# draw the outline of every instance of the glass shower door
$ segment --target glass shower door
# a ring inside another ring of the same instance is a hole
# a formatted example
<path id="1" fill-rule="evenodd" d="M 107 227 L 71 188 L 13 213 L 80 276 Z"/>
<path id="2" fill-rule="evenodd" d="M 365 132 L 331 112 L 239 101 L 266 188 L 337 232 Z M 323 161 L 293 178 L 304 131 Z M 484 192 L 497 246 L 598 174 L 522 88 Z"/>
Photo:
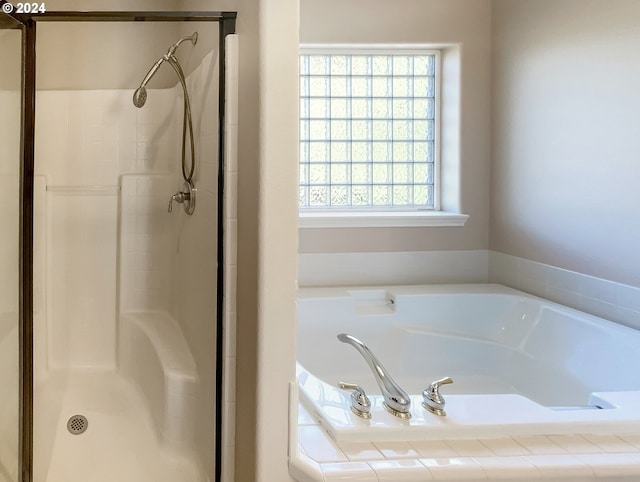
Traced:
<path id="1" fill-rule="evenodd" d="M 19 482 L 19 452 L 20 448 L 19 429 L 20 380 L 19 347 L 19 241 L 21 144 L 22 66 L 22 32 L 20 24 L 7 15 L 0 13 L 0 191 L 2 198 L 0 205 L 0 482 Z"/>

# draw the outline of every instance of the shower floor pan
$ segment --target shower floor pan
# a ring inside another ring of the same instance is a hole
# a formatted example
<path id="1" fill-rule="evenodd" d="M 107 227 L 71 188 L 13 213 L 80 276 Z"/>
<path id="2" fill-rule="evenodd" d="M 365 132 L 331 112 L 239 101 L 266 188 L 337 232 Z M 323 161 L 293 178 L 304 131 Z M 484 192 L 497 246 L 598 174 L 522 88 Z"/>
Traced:
<path id="1" fill-rule="evenodd" d="M 113 372 L 74 372 L 54 372 L 43 382 L 37 385 L 35 395 L 34 480 L 45 482 L 173 482 L 198 482 L 202 479 L 195 463 L 189 456 L 169 449 L 160 443 L 144 400 L 134 386 L 123 377 Z M 83 433 L 75 435 L 68 430 L 67 423 L 73 415 L 84 415 L 89 425 Z"/>

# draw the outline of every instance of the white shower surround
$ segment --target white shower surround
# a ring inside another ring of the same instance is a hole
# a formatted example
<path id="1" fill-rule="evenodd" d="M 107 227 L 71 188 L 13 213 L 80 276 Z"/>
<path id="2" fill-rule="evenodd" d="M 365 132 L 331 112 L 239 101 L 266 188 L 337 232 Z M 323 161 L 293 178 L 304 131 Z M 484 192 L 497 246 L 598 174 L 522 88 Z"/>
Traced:
<path id="1" fill-rule="evenodd" d="M 179 169 L 182 125 L 182 87 L 161 90 L 149 89 L 149 100 L 143 109 L 135 109 L 130 102 L 133 91 L 39 91 L 37 95 L 36 162 L 35 279 L 34 300 L 36 360 L 36 380 L 45 388 L 50 375 L 64 370 L 109 373 L 117 369 L 135 382 L 149 409 L 161 446 L 175 448 L 194 463 L 193 451 L 200 453 L 197 472 L 213 473 L 213 436 L 215 389 L 199 386 L 198 380 L 215 380 L 215 316 L 217 173 L 217 51 L 212 51 L 187 79 L 193 110 L 197 163 L 194 179 L 198 190 L 197 213 L 189 219 L 178 204 L 171 215 L 166 212 L 170 195 L 183 186 Z M 39 455 L 45 462 L 53 455 L 53 434 L 39 433 Z M 64 392 L 48 390 L 50 406 L 63 406 Z M 56 415 L 36 406 L 36 418 Z M 41 477 L 46 467 L 36 464 Z"/>

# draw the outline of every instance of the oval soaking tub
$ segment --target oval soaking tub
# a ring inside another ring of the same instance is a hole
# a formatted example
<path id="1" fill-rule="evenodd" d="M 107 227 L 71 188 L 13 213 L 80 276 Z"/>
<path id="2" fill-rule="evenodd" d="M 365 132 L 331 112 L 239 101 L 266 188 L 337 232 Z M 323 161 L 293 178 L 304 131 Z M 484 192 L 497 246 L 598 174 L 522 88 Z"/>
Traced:
<path id="1" fill-rule="evenodd" d="M 297 378 L 301 400 L 335 440 L 407 440 L 591 433 L 626 433 L 640 431 L 640 332 L 500 285 L 440 285 L 374 288 L 334 288 L 300 289 L 298 300 Z M 384 410 L 382 396 L 369 366 L 355 348 L 337 340 L 339 333 L 348 333 L 359 339 L 371 349 L 397 383 L 411 398 L 411 419 L 403 420 Z M 422 391 L 434 381 L 451 376 L 453 384 L 443 385 L 440 390 L 446 401 L 446 416 L 433 415 L 422 407 Z M 340 381 L 362 386 L 371 400 L 371 420 L 360 418 L 351 411 L 351 392 L 337 387 Z"/>

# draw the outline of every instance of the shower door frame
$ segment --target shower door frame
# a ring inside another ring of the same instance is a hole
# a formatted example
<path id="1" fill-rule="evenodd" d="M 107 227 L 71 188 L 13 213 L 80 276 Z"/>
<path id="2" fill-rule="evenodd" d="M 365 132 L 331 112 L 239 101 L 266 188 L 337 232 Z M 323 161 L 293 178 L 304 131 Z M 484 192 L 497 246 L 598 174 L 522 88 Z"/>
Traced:
<path id="1" fill-rule="evenodd" d="M 35 105 L 35 23 L 27 17 L 3 10 L 2 14 L 8 16 L 21 27 L 22 33 L 21 58 L 21 107 L 20 130 L 19 207 L 19 261 L 18 318 L 19 409 L 18 474 L 18 482 L 31 482 L 33 451 L 33 257 L 34 165 Z M 0 0 L 0 7 L 9 2 Z"/>
<path id="2" fill-rule="evenodd" d="M 217 251 L 216 336 L 216 368 L 215 447 L 215 481 L 220 482 L 221 478 L 223 420 L 222 412 L 224 324 L 223 320 L 224 272 L 224 188 L 225 184 L 224 157 L 226 151 L 224 130 L 225 122 L 225 37 L 236 32 L 237 12 L 185 11 L 49 11 L 45 13 L 22 14 L 4 13 L 22 25 L 22 117 L 21 122 L 20 221 L 19 358 L 20 373 L 19 442 L 19 482 L 33 482 L 33 367 L 33 235 L 34 201 L 36 64 L 36 24 L 41 21 L 68 22 L 147 22 L 151 21 L 168 22 L 210 21 L 219 23 L 218 165 Z M 0 0 L 0 7 L 8 1 Z"/>

